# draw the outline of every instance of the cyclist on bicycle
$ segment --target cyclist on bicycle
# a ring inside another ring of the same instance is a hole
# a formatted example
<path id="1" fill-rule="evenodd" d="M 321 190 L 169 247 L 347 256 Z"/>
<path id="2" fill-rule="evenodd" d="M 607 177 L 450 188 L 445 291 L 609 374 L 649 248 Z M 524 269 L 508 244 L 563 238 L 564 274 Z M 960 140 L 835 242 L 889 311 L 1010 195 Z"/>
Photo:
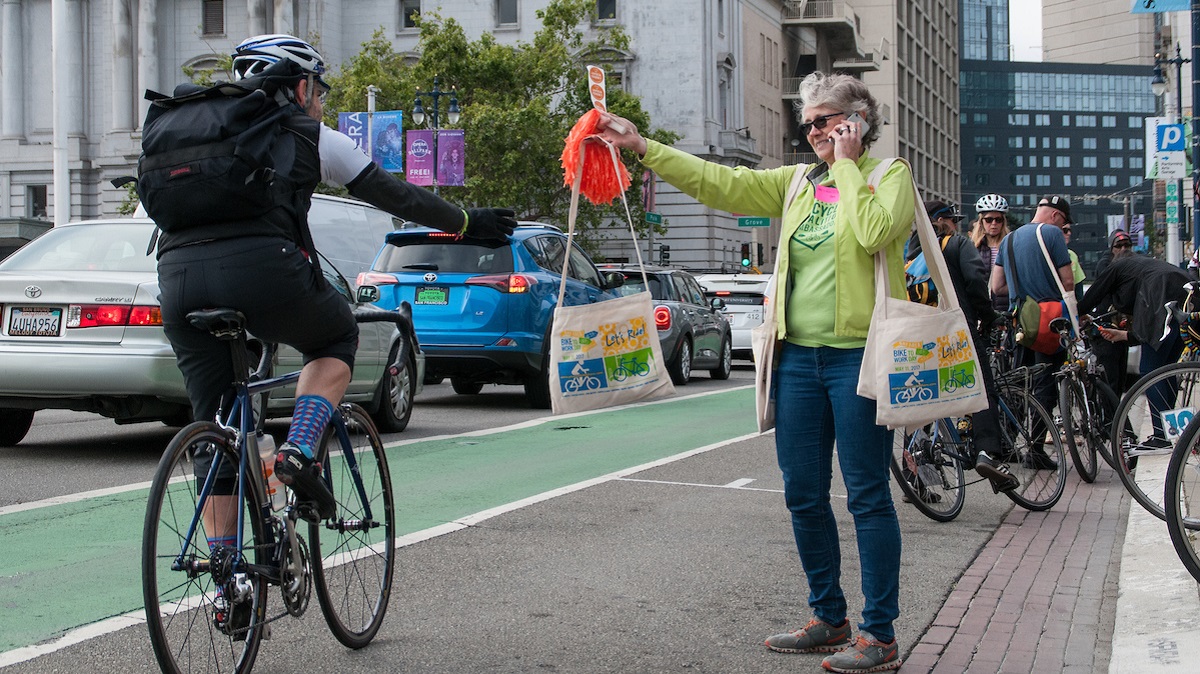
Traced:
<path id="1" fill-rule="evenodd" d="M 286 442 L 280 445 L 274 471 L 305 502 L 313 503 L 321 518 L 332 516 L 335 503 L 313 460 L 315 445 L 350 382 L 359 329 L 345 300 L 326 282 L 315 263 L 305 216 L 318 181 L 346 186 L 353 195 L 395 215 L 446 231 L 488 239 L 505 238 L 516 224 L 511 210 L 485 208 L 461 209 L 426 190 L 398 180 L 372 163 L 351 138 L 322 124 L 323 101 L 330 88 L 320 77 L 327 71 L 323 57 L 308 43 L 290 35 L 263 35 L 244 40 L 232 54 L 235 79 L 252 81 L 270 67 L 272 77 L 284 73 L 281 104 L 292 106 L 276 142 L 295 155 L 288 178 L 296 187 L 293 208 L 277 207 L 258 218 L 188 228 L 163 234 L 159 247 L 159 273 L 164 329 L 178 359 L 196 419 L 213 419 L 234 377 L 226 343 L 190 325 L 185 316 L 192 310 L 222 306 L 240 310 L 246 317 L 248 331 L 266 341 L 288 344 L 302 353 L 305 360 L 297 387 L 297 400 Z M 230 537 L 233 526 L 211 521 L 209 529 L 219 539 Z M 231 494 L 235 469 L 230 469 L 215 493 Z M 197 475 L 204 475 L 209 467 L 198 460 Z"/>
<path id="2" fill-rule="evenodd" d="M 981 332 L 989 328 L 999 317 L 993 306 L 988 290 L 988 280 L 982 258 L 970 239 L 959 232 L 959 223 L 963 218 L 956 205 L 938 201 L 925 201 L 925 208 L 941 242 L 952 285 L 968 323 L 976 353 L 983 354 Z M 988 479 L 996 493 L 1019 487 L 1020 482 L 1009 470 L 1006 464 L 996 459 L 1001 455 L 999 417 L 996 390 L 990 367 L 981 360 L 980 374 L 990 407 L 972 415 L 975 456 L 971 458 L 978 473 Z M 907 258 L 911 259 L 921 252 L 919 239 L 914 231 L 907 245 Z"/>

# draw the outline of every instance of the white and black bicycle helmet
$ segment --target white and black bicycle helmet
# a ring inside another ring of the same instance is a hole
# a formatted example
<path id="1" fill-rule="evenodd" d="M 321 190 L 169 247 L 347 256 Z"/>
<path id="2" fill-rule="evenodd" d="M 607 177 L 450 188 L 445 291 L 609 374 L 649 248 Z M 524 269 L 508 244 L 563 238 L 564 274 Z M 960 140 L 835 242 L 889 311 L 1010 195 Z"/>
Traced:
<path id="1" fill-rule="evenodd" d="M 326 72 L 326 66 L 322 56 L 312 45 L 294 36 L 283 34 L 271 34 L 251 37 L 239 44 L 232 55 L 235 80 L 257 75 L 267 68 L 281 60 L 288 60 L 297 64 L 306 72 L 313 74 L 322 86 L 329 88 L 320 76 Z"/>
<path id="2" fill-rule="evenodd" d="M 977 212 L 997 212 L 1006 213 L 1009 207 L 1006 199 L 1000 195 L 994 194 L 987 194 L 982 197 L 976 202 L 975 207 Z"/>

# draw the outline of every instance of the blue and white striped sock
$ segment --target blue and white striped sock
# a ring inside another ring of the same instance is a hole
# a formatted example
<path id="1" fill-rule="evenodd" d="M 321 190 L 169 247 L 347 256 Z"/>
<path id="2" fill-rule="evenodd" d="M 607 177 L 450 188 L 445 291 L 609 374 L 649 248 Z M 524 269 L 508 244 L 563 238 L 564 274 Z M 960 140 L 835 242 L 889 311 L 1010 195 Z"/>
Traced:
<path id="1" fill-rule="evenodd" d="M 322 397 L 314 395 L 306 395 L 298 397 L 294 411 L 286 442 L 295 446 L 307 457 L 311 459 L 314 453 L 313 448 L 320 437 L 333 413 L 333 407 L 331 403 Z"/>

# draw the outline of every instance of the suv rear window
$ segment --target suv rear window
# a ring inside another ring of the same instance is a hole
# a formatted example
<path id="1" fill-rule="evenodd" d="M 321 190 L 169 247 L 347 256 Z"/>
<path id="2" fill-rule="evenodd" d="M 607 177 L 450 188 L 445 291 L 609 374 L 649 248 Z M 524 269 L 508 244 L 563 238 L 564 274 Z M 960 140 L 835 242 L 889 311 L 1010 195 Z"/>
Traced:
<path id="1" fill-rule="evenodd" d="M 384 249 L 376 263 L 375 270 L 384 272 L 429 271 L 480 274 L 510 273 L 514 271 L 512 253 L 508 242 L 497 241 L 494 246 L 487 243 L 456 241 L 451 237 L 412 237 L 394 241 Z"/>

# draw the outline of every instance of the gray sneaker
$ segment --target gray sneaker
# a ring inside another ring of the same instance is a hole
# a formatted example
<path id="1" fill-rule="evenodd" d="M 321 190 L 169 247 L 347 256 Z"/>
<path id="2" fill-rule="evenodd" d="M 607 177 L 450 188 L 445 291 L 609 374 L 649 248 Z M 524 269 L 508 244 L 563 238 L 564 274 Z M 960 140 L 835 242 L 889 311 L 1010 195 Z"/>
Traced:
<path id="1" fill-rule="evenodd" d="M 855 643 L 845 649 L 826 657 L 821 664 L 825 670 L 845 674 L 880 672 L 899 669 L 902 663 L 899 657 L 897 643 L 895 639 L 889 644 L 883 643 L 867 632 L 861 632 Z"/>
<path id="2" fill-rule="evenodd" d="M 847 619 L 841 625 L 836 627 L 814 618 L 802 629 L 792 632 L 770 636 L 764 643 L 771 650 L 784 653 L 835 653 L 850 644 L 851 627 Z"/>

